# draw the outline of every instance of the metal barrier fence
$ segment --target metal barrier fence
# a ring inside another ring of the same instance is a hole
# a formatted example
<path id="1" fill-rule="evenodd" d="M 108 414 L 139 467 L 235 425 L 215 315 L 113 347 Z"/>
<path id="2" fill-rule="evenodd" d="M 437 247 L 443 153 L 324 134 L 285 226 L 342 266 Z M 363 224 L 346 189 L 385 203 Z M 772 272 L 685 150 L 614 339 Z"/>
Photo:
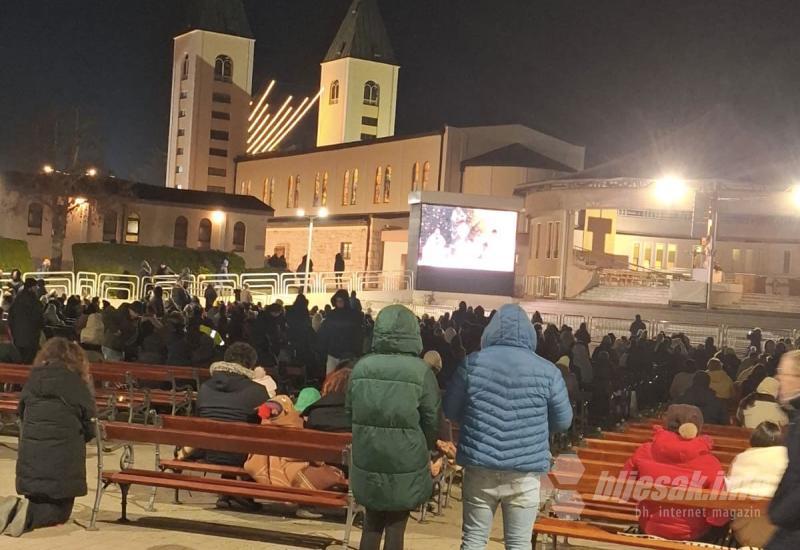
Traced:
<path id="1" fill-rule="evenodd" d="M 44 280 L 46 288 L 50 291 L 55 291 L 59 294 L 71 295 L 75 293 L 75 273 L 66 271 L 54 271 L 52 272 L 27 272 L 22 275 L 23 280 L 30 278 L 38 280 Z"/>
<path id="2" fill-rule="evenodd" d="M 553 298 L 557 298 L 560 284 L 560 276 L 550 276 L 536 275 L 534 276 L 525 276 L 523 279 L 522 288 L 523 296 L 530 297 Z"/>
<path id="3" fill-rule="evenodd" d="M 97 285 L 98 281 L 98 274 L 90 272 L 81 271 L 76 274 L 75 285 L 75 293 L 83 297 L 93 297 L 98 295 L 98 289 Z"/>

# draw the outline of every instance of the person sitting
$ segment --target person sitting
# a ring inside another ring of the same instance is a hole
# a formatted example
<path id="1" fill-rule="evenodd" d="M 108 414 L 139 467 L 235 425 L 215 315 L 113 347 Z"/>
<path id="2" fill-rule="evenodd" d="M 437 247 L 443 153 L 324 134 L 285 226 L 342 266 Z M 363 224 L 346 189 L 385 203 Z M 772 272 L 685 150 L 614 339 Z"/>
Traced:
<path id="1" fill-rule="evenodd" d="M 724 476 L 720 462 L 711 452 L 713 444 L 709 437 L 701 435 L 704 420 L 700 408 L 688 405 L 670 405 L 664 417 L 664 426 L 655 426 L 652 441 L 640 445 L 623 467 L 620 477 L 652 480 L 658 479 L 661 485 L 687 487 L 690 481 L 699 477 L 703 482 L 702 488 L 723 488 Z M 640 529 L 643 533 L 673 540 L 698 541 L 714 539 L 716 528 L 724 526 L 728 521 L 728 517 L 708 510 L 692 510 L 692 513 L 656 502 L 644 500 L 638 503 Z"/>
<path id="2" fill-rule="evenodd" d="M 677 399 L 691 387 L 697 369 L 694 360 L 690 360 L 682 361 L 684 362 L 679 361 L 680 369 L 673 377 L 669 390 L 669 397 L 674 400 Z"/>
<path id="3" fill-rule="evenodd" d="M 71 516 L 75 497 L 87 495 L 86 468 L 86 445 L 95 435 L 93 419 L 96 415 L 89 364 L 80 346 L 64 338 L 56 337 L 47 341 L 35 358 L 29 378 L 22 391 L 18 408 L 20 423 L 20 441 L 16 467 L 16 491 L 24 497 L 16 502 L 0 499 L 0 508 L 7 514 L 0 514 L 0 533 L 15 536 L 37 528 L 62 524 Z"/>
<path id="4" fill-rule="evenodd" d="M 710 378 L 707 372 L 702 371 L 695 373 L 691 387 L 678 398 L 675 403 L 695 406 L 702 411 L 705 422 L 712 424 L 728 425 L 730 420 L 724 404 L 710 388 Z"/>
<path id="5" fill-rule="evenodd" d="M 713 357 L 707 361 L 707 370 L 710 380 L 710 388 L 716 395 L 720 399 L 727 401 L 733 398 L 735 393 L 733 382 L 724 369 L 722 361 Z"/>
<path id="6" fill-rule="evenodd" d="M 789 423 L 788 417 L 778 402 L 779 384 L 777 378 L 767 377 L 761 381 L 756 390 L 743 398 L 740 402 L 736 417 L 741 425 L 752 429 L 766 421 L 777 424 L 781 428 Z"/>
<path id="7" fill-rule="evenodd" d="M 784 445 L 780 427 L 773 422 L 765 421 L 757 425 L 750 438 L 750 448 L 738 454 L 732 461 L 726 481 L 728 492 L 748 495 L 756 497 L 772 498 L 788 465 L 787 449 Z M 736 516 L 730 524 L 739 545 L 759 548 L 764 547 L 774 534 L 777 528 L 769 522 L 767 514 Z"/>
<path id="8" fill-rule="evenodd" d="M 229 422 L 239 422 L 258 423 L 260 419 L 257 413 L 257 408 L 268 400 L 268 394 L 264 386 L 253 381 L 253 369 L 257 361 L 257 353 L 249 344 L 239 342 L 230 346 L 225 354 L 225 360 L 213 363 L 210 368 L 211 377 L 201 385 L 197 398 L 197 410 L 200 417 Z M 205 459 L 209 463 L 242 467 L 246 459 L 246 455 L 217 451 L 205 451 Z M 254 506 L 247 501 L 220 496 L 216 504 L 221 507 L 228 507 L 232 501 L 250 508 Z"/>
<path id="9" fill-rule="evenodd" d="M 327 376 L 322 387 L 321 398 L 311 405 L 305 408 L 303 414 L 306 418 L 305 427 L 310 429 L 333 432 L 350 432 L 352 428 L 350 416 L 345 409 L 346 396 L 352 370 L 352 361 L 347 361 L 339 365 L 335 372 Z"/>

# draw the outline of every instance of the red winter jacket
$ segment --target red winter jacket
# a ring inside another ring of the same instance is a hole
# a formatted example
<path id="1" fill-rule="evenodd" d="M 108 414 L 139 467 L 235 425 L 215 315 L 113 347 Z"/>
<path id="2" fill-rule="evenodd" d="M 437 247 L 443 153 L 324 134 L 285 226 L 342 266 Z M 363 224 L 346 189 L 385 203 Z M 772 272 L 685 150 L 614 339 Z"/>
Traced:
<path id="1" fill-rule="evenodd" d="M 724 490 L 724 475 L 720 462 L 711 452 L 713 444 L 709 437 L 702 435 L 688 440 L 675 433 L 656 425 L 653 441 L 640 446 L 624 466 L 623 473 L 629 473 L 638 479 L 646 479 L 674 487 L 685 487 L 689 486 L 710 489 L 715 488 Z M 655 501 L 642 500 L 638 505 L 640 529 L 647 534 L 673 540 L 697 540 L 708 532 L 711 526 L 724 526 L 729 519 L 723 512 L 665 505 Z"/>

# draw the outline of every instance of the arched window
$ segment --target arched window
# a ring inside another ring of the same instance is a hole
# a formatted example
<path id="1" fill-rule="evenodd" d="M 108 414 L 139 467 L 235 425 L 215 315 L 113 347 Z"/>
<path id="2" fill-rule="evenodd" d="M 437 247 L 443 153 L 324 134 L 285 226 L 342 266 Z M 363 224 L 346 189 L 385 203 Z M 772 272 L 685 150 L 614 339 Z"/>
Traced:
<path id="1" fill-rule="evenodd" d="M 140 230 L 140 218 L 138 214 L 134 213 L 130 213 L 126 219 L 125 236 L 125 243 L 131 244 L 135 244 L 139 242 Z"/>
<path id="2" fill-rule="evenodd" d="M 422 182 L 422 190 L 426 190 L 429 184 L 430 174 L 430 162 L 426 161 L 423 165 Z"/>
<path id="3" fill-rule="evenodd" d="M 368 105 L 372 105 L 376 106 L 379 105 L 379 85 L 373 81 L 367 81 L 364 86 L 364 104 Z"/>
<path id="4" fill-rule="evenodd" d="M 214 77 L 216 81 L 231 82 L 232 80 L 233 64 L 231 58 L 225 55 L 218 55 L 215 61 L 214 72 Z"/>
<path id="5" fill-rule="evenodd" d="M 353 172 L 353 177 L 351 189 L 351 200 L 350 205 L 357 205 L 357 194 L 358 186 L 359 172 L 357 168 Z"/>
<path id="6" fill-rule="evenodd" d="M 328 184 L 328 172 L 326 171 L 323 175 L 322 185 L 321 200 L 321 206 L 327 206 Z"/>
<path id="7" fill-rule="evenodd" d="M 33 202 L 35 203 L 30 203 L 28 210 L 28 226 L 27 235 L 42 235 L 43 213 L 43 208 L 41 204 Z"/>
<path id="8" fill-rule="evenodd" d="M 350 204 L 350 171 L 346 170 L 343 177 L 342 194 L 342 205 L 346 206 Z"/>
<path id="9" fill-rule="evenodd" d="M 414 162 L 412 170 L 412 191 L 417 191 L 419 186 L 420 172 L 420 166 L 419 162 Z"/>
<path id="10" fill-rule="evenodd" d="M 315 207 L 319 206 L 321 189 L 320 173 L 316 171 L 314 186 L 313 206 Z"/>
<path id="11" fill-rule="evenodd" d="M 287 193 L 286 208 L 292 208 L 294 195 L 294 180 L 292 176 L 289 176 L 288 181 L 287 189 Z"/>
<path id="12" fill-rule="evenodd" d="M 243 222 L 239 221 L 234 225 L 233 234 L 233 250 L 237 252 L 241 252 L 245 250 L 246 231 L 246 227 Z"/>
<path id="13" fill-rule="evenodd" d="M 176 218 L 174 226 L 174 231 L 173 246 L 176 248 L 184 248 L 187 246 L 188 230 L 188 222 L 187 218 L 183 216 L 180 216 Z"/>
<path id="14" fill-rule="evenodd" d="M 103 216 L 103 233 L 102 238 L 103 242 L 117 242 L 117 233 L 118 219 L 117 212 L 113 211 L 108 211 Z"/>
<path id="15" fill-rule="evenodd" d="M 210 248 L 212 232 L 212 224 L 210 220 L 204 218 L 200 221 L 199 225 L 198 240 L 198 249 L 208 249 Z"/>
<path id="16" fill-rule="evenodd" d="M 189 55 L 185 54 L 182 64 L 181 75 L 181 80 L 185 80 L 188 79 L 189 69 Z"/>
<path id="17" fill-rule="evenodd" d="M 266 204 L 271 205 L 273 201 L 274 195 L 275 185 L 275 181 L 274 177 L 265 178 L 264 184 L 263 197 L 263 202 Z"/>
<path id="18" fill-rule="evenodd" d="M 300 178 L 299 174 L 295 176 L 294 192 L 293 199 L 293 204 L 294 208 L 298 208 L 300 201 Z"/>
<path id="19" fill-rule="evenodd" d="M 329 104 L 337 104 L 339 100 L 339 80 L 334 80 L 331 84 L 330 88 L 329 97 Z"/>
<path id="20" fill-rule="evenodd" d="M 392 169 L 391 165 L 387 165 L 384 173 L 383 194 L 383 202 L 386 203 L 390 202 L 390 193 L 392 173 Z"/>
<path id="21" fill-rule="evenodd" d="M 374 185 L 374 193 L 373 200 L 374 204 L 379 204 L 382 200 L 382 167 L 378 166 L 376 170 Z"/>

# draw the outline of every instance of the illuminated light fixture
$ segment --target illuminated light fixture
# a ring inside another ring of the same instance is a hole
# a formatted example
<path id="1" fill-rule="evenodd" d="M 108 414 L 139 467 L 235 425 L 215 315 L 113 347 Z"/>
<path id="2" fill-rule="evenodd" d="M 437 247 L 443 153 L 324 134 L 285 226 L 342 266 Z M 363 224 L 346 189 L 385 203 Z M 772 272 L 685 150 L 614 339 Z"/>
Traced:
<path id="1" fill-rule="evenodd" d="M 98 174 L 98 170 L 96 169 L 97 168 L 91 167 L 86 171 L 86 175 L 92 177 L 96 176 Z"/>
<path id="2" fill-rule="evenodd" d="M 87 199 L 83 197 L 78 197 L 74 199 L 74 203 L 78 206 L 81 206 L 87 203 Z"/>
<path id="3" fill-rule="evenodd" d="M 328 217 L 329 213 L 328 209 L 326 207 L 322 207 L 318 212 L 318 216 L 322 218 L 324 218 Z"/>
<path id="4" fill-rule="evenodd" d="M 270 118 L 271 114 L 267 113 L 264 117 L 262 117 L 258 125 L 255 130 L 251 132 L 246 141 L 248 144 L 252 142 L 255 137 L 261 130 L 266 123 Z"/>
<path id="5" fill-rule="evenodd" d="M 688 188 L 684 179 L 675 175 L 667 175 L 658 179 L 654 183 L 654 193 L 656 198 L 667 203 L 671 203 L 680 200 L 686 195 Z"/>
<path id="6" fill-rule="evenodd" d="M 262 121 L 264 113 L 267 117 L 270 114 L 266 113 L 269 107 L 269 103 L 265 103 L 261 110 L 261 112 L 254 118 L 252 122 L 248 128 L 248 132 L 253 132 L 255 127 Z"/>
<path id="7" fill-rule="evenodd" d="M 252 119 L 256 117 L 256 114 L 259 110 L 274 86 L 276 82 L 275 80 L 272 80 L 268 86 L 264 93 L 256 105 L 256 106 L 251 112 L 248 118 L 248 121 L 252 121 Z"/>
<path id="8" fill-rule="evenodd" d="M 54 168 L 50 165 L 49 164 L 45 164 L 42 169 L 45 174 L 51 174 L 54 172 Z"/>
<path id="9" fill-rule="evenodd" d="M 285 101 L 281 107 L 275 114 L 270 123 L 264 128 L 259 136 L 255 138 L 254 143 L 248 148 L 247 153 L 256 153 L 261 146 L 266 142 L 268 136 L 276 125 L 279 124 L 279 119 L 291 102 L 292 96 L 289 96 Z"/>
<path id="10" fill-rule="evenodd" d="M 274 141 L 269 148 L 270 151 L 275 149 L 281 142 L 291 131 L 303 118 L 308 111 L 320 98 L 324 88 L 321 88 L 311 101 L 307 104 L 305 108 L 295 119 L 291 125 Z M 302 104 L 299 109 L 303 109 Z"/>
<path id="11" fill-rule="evenodd" d="M 288 106 L 288 101 L 283 105 L 288 107 L 280 117 L 276 116 L 268 132 L 264 136 L 260 142 L 256 144 L 253 150 L 255 154 L 266 151 L 266 145 L 270 142 L 271 138 L 275 136 L 277 131 L 281 126 L 285 120 L 289 117 L 293 110 L 293 107 Z"/>
<path id="12" fill-rule="evenodd" d="M 800 184 L 795 184 L 791 189 L 792 200 L 796 207 L 800 208 Z"/>
<path id="13" fill-rule="evenodd" d="M 297 216 L 302 217 L 306 216 L 305 215 L 305 210 L 301 208 L 297 210 Z"/>
<path id="14" fill-rule="evenodd" d="M 274 145 L 278 142 L 293 125 L 298 116 L 300 116 L 303 109 L 309 100 L 307 96 L 297 108 L 294 112 L 292 116 L 287 119 L 282 127 L 278 131 L 270 142 L 266 146 L 266 150 L 272 150 Z"/>
<path id="15" fill-rule="evenodd" d="M 212 212 L 212 220 L 213 222 L 218 224 L 223 222 L 225 218 L 225 214 L 223 211 L 217 210 Z"/>

